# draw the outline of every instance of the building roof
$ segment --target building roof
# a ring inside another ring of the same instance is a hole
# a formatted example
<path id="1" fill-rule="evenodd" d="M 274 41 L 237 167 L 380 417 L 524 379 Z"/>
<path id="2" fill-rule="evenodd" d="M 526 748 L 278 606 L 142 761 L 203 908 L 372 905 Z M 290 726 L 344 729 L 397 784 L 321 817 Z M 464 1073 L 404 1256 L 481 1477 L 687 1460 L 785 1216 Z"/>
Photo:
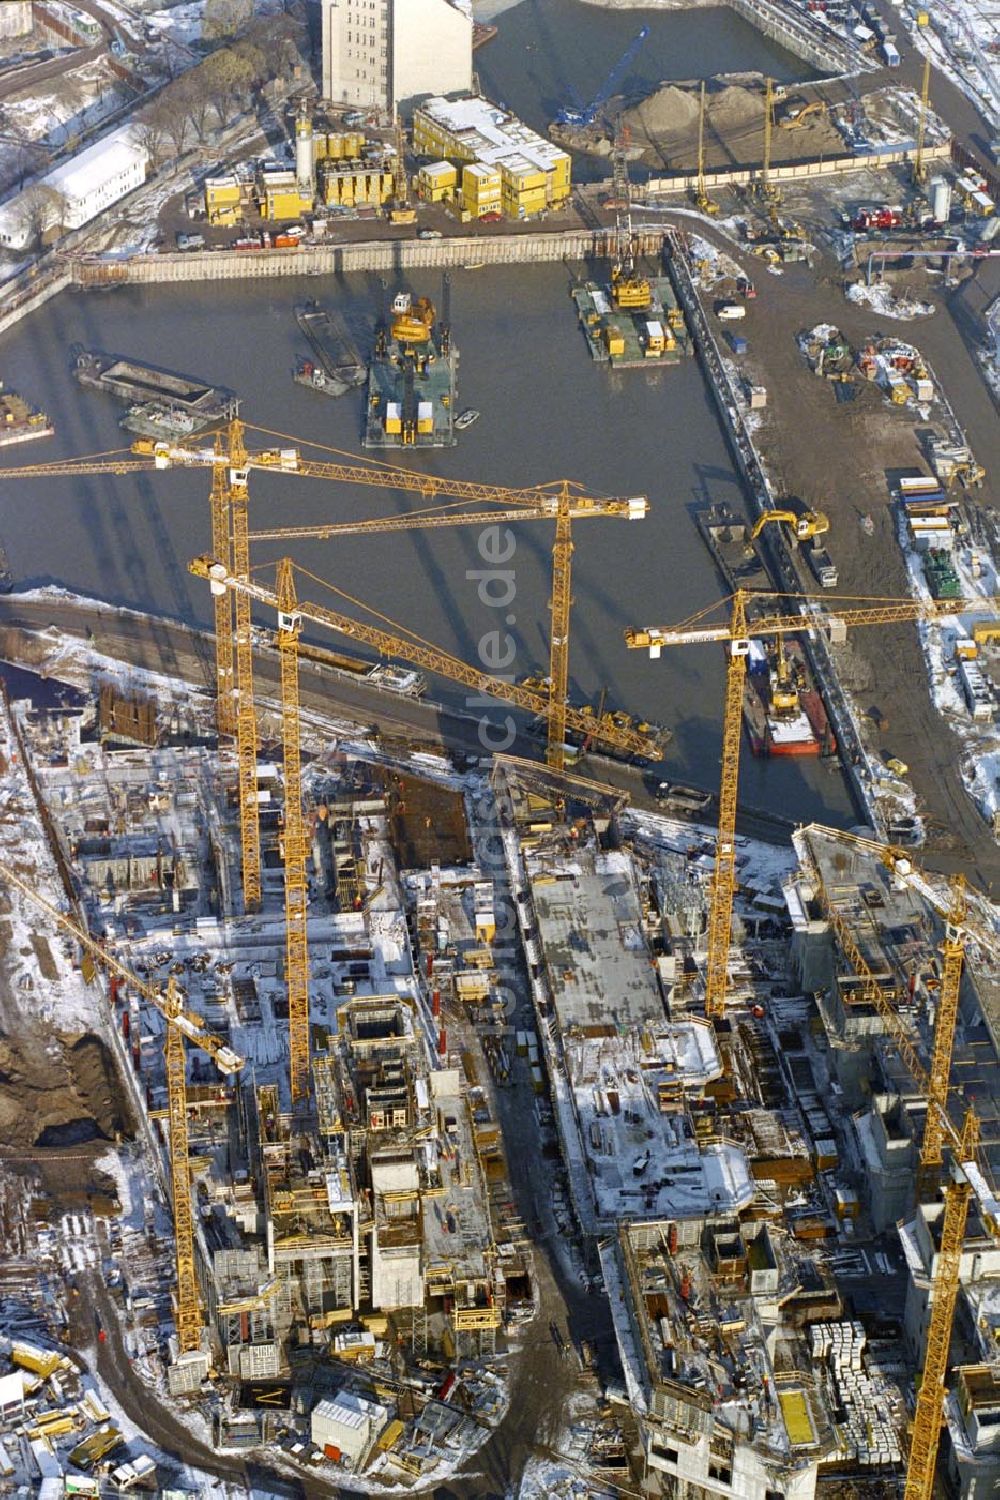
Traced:
<path id="1" fill-rule="evenodd" d="M 664 1008 L 643 938 L 641 912 L 626 862 L 609 857 L 596 860 L 592 868 L 568 867 L 555 879 L 533 879 L 532 892 L 539 932 L 560 1027 L 628 1027 L 663 1018 Z"/>
<path id="2" fill-rule="evenodd" d="M 567 159 L 567 153 L 535 132 L 513 115 L 482 98 L 467 98 L 451 101 L 439 96 L 425 101 L 419 110 L 441 127 L 462 138 L 464 144 L 480 161 L 518 171 L 526 171 L 532 168 L 549 172 L 557 161 Z"/>
<path id="3" fill-rule="evenodd" d="M 379 1403 L 353 1391 L 344 1389 L 338 1392 L 334 1397 L 321 1400 L 314 1409 L 313 1414 L 351 1429 L 360 1429 L 365 1422 L 378 1421 L 387 1416 L 387 1409 Z"/>

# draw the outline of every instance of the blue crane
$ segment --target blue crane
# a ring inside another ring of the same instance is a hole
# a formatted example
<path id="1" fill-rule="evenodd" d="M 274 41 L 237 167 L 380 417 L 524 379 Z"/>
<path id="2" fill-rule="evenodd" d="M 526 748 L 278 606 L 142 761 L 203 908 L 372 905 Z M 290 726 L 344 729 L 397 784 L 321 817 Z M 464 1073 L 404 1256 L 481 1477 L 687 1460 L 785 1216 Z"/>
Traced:
<path id="1" fill-rule="evenodd" d="M 611 96 L 618 81 L 634 60 L 649 34 L 649 27 L 643 26 L 628 48 L 609 73 L 598 93 L 588 105 L 571 108 L 567 107 L 560 110 L 556 117 L 556 123 L 576 128 L 585 128 L 593 124 L 602 106 Z"/>

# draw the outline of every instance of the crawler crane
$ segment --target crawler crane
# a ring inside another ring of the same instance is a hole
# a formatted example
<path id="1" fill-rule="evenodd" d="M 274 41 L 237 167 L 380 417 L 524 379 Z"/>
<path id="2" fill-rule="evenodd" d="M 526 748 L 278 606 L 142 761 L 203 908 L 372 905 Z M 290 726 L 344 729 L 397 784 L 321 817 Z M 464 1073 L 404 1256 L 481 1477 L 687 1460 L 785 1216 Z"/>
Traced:
<path id="1" fill-rule="evenodd" d="M 206 1029 L 202 1020 L 185 1009 L 173 975 L 164 991 L 137 976 L 102 946 L 72 918 L 55 907 L 7 865 L 0 863 L 0 881 L 18 889 L 24 897 L 76 940 L 95 962 L 139 993 L 162 1014 L 166 1022 L 165 1055 L 169 1111 L 169 1147 L 174 1221 L 176 1290 L 175 1319 L 180 1353 L 195 1352 L 201 1345 L 202 1321 L 195 1259 L 188 1140 L 185 1039 L 209 1055 L 223 1074 L 233 1075 L 243 1068 L 245 1060 Z"/>
<path id="2" fill-rule="evenodd" d="M 707 943 L 706 1014 L 720 1019 L 725 1013 L 736 866 L 735 830 L 744 691 L 751 638 L 803 634 L 811 630 L 885 625 L 977 610 L 994 614 L 998 600 L 983 597 L 971 600 L 857 600 L 843 598 L 844 605 L 829 613 L 819 606 L 841 601 L 821 600 L 805 595 L 787 595 L 738 591 L 730 598 L 731 612 L 729 624 L 710 624 L 706 619 L 715 605 L 673 628 L 657 627 L 625 630 L 627 647 L 648 650 L 652 659 L 658 659 L 664 647 L 716 643 L 725 645 L 728 659 L 723 720 L 722 769 L 719 799 L 719 817 Z M 751 600 L 763 610 L 766 601 L 774 600 L 798 607 L 799 613 L 747 615 Z"/>

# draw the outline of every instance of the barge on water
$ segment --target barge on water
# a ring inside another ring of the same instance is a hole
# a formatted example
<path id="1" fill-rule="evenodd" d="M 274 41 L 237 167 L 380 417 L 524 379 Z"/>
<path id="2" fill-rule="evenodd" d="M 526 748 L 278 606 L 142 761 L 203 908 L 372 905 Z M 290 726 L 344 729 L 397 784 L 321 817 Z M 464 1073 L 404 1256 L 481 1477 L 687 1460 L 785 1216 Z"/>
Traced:
<path id="1" fill-rule="evenodd" d="M 579 320 L 593 360 L 607 364 L 613 369 L 656 369 L 678 364 L 692 349 L 683 313 L 669 277 L 641 277 L 642 288 L 648 287 L 648 298 L 638 298 L 644 305 L 624 306 L 616 299 L 613 285 L 588 281 L 573 288 L 571 294 L 576 305 Z"/>
<path id="2" fill-rule="evenodd" d="M 315 358 L 299 360 L 293 378 L 298 384 L 332 397 L 338 397 L 364 384 L 366 377 L 366 369 L 343 316 L 339 311 L 326 309 L 314 299 L 295 307 L 295 316 L 298 327 L 309 343 Z"/>
<path id="3" fill-rule="evenodd" d="M 409 293 L 398 293 L 393 302 L 391 320 L 378 329 L 373 359 L 369 367 L 365 427 L 362 441 L 367 448 L 391 448 L 407 446 L 437 448 L 456 445 L 455 405 L 457 390 L 458 351 L 451 341 L 447 325 L 436 324 L 434 306 L 425 296 L 414 300 Z"/>
<path id="4" fill-rule="evenodd" d="M 238 399 L 232 391 L 174 372 L 162 370 L 135 360 L 90 350 L 76 350 L 73 372 L 81 386 L 103 392 L 127 403 L 129 408 L 121 424 L 127 430 L 157 438 L 183 438 L 232 419 L 238 412 Z"/>
<path id="5" fill-rule="evenodd" d="M 54 435 L 54 429 L 45 412 L 32 407 L 15 392 L 6 390 L 0 381 L 0 447 L 13 445 L 45 438 Z M 10 591 L 0 588 L 0 592 Z"/>
<path id="6" fill-rule="evenodd" d="M 837 742 L 820 692 L 815 684 L 803 644 L 795 637 L 785 637 L 773 642 L 751 637 L 743 704 L 744 723 L 753 755 L 760 757 L 833 755 Z M 724 504 L 699 510 L 696 514 L 697 525 L 729 589 L 773 595 L 773 586 L 759 549 L 751 539 L 751 528 Z M 748 621 L 768 611 L 771 602 L 749 600 Z"/>

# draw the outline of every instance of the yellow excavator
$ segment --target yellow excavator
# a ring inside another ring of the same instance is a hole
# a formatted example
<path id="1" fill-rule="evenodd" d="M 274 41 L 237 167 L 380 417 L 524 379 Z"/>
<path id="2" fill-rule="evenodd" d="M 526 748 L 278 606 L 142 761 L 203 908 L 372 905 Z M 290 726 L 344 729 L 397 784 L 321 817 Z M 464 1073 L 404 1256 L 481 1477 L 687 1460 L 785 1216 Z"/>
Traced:
<path id="1" fill-rule="evenodd" d="M 800 705 L 798 692 L 795 685 L 791 664 L 785 654 L 781 635 L 777 639 L 777 656 L 775 678 L 772 686 L 770 699 L 772 712 L 779 718 L 794 718 L 799 712 Z"/>
<path id="2" fill-rule="evenodd" d="M 824 114 L 828 107 L 823 101 L 814 100 L 807 103 L 790 105 L 780 117 L 777 122 L 781 129 L 794 129 L 805 125 L 811 117 Z"/>
<path id="3" fill-rule="evenodd" d="M 413 300 L 409 293 L 398 293 L 393 301 L 390 333 L 392 338 L 402 345 L 424 343 L 430 339 L 435 317 L 435 308 L 428 298 L 422 297 Z"/>
<path id="4" fill-rule="evenodd" d="M 796 541 L 802 541 L 823 535 L 830 530 L 829 518 L 824 512 L 807 510 L 800 513 L 789 510 L 771 509 L 763 512 L 755 524 L 751 533 L 751 542 L 756 541 L 769 523 L 781 523 L 790 527 Z"/>

